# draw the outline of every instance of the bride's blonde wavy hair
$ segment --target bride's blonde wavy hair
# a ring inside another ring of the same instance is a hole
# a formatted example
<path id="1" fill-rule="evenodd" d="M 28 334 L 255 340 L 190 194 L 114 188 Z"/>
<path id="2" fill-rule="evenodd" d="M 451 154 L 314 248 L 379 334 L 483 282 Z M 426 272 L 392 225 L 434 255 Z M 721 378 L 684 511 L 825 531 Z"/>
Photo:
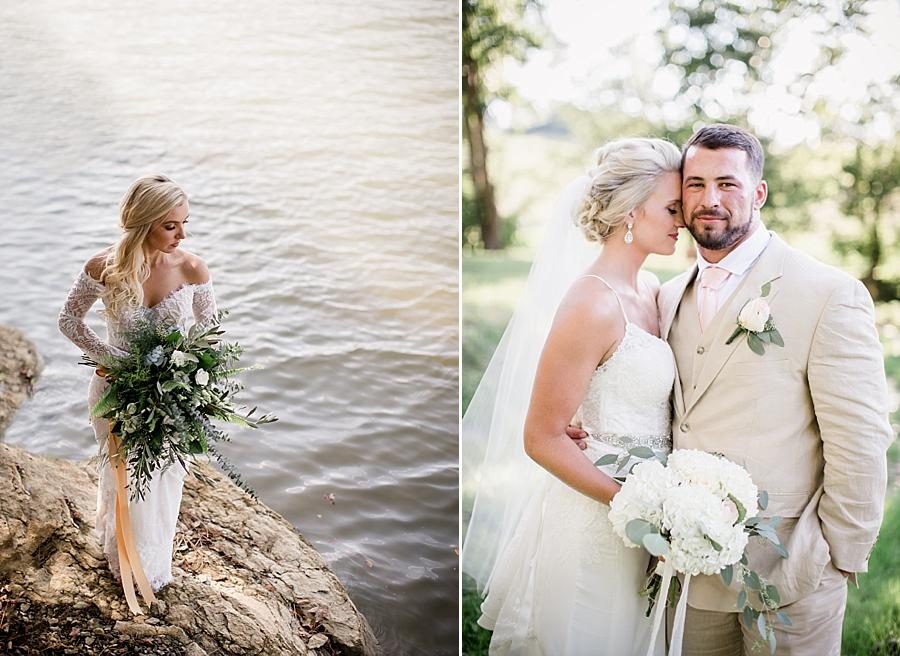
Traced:
<path id="1" fill-rule="evenodd" d="M 106 288 L 104 295 L 105 311 L 112 316 L 119 316 L 123 312 L 143 303 L 143 284 L 149 277 L 150 271 L 143 246 L 148 235 L 153 228 L 164 220 L 173 209 L 187 200 L 187 196 L 181 187 L 164 175 L 147 175 L 139 178 L 132 183 L 120 202 L 120 225 L 124 233 L 107 258 L 100 277 Z"/>
<path id="2" fill-rule="evenodd" d="M 681 155 L 677 147 L 669 141 L 656 138 L 624 138 L 609 142 L 596 152 L 596 164 L 587 174 L 590 179 L 590 185 L 580 206 L 576 211 L 576 224 L 580 226 L 586 238 L 591 241 L 604 242 L 625 222 L 628 213 L 644 204 L 652 193 L 660 177 L 668 172 L 680 172 Z"/>

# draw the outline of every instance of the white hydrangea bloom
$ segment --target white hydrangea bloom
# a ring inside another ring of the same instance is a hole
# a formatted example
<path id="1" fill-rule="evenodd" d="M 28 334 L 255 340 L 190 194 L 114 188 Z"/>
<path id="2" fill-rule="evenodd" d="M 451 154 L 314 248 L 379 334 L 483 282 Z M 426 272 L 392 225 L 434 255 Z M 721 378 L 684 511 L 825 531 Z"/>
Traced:
<path id="1" fill-rule="evenodd" d="M 683 449 L 674 451 L 669 457 L 668 465 L 678 476 L 684 482 L 707 489 L 721 499 L 727 499 L 729 494 L 735 497 L 746 511 L 746 518 L 752 517 L 758 514 L 758 489 L 745 469 L 726 458 L 698 450 Z"/>
<path id="2" fill-rule="evenodd" d="M 638 547 L 626 536 L 625 527 L 632 519 L 643 519 L 658 527 L 662 525 L 663 502 L 672 487 L 678 484 L 678 480 L 674 473 L 656 460 L 648 460 L 637 465 L 627 479 L 625 484 L 612 500 L 608 517 L 615 531 L 629 547 Z"/>
<path id="3" fill-rule="evenodd" d="M 723 509 L 723 500 L 705 488 L 691 485 L 682 485 L 671 489 L 663 505 L 663 526 L 670 534 L 670 553 L 668 557 L 677 571 L 694 575 L 701 574 L 715 574 L 728 565 L 733 564 L 740 559 L 747 541 L 747 537 L 742 525 L 734 526 Z M 714 542 L 722 549 L 717 549 Z"/>
<path id="4" fill-rule="evenodd" d="M 678 572 L 693 574 L 714 574 L 737 562 L 743 554 L 748 538 L 743 522 L 737 524 L 739 513 L 732 497 L 745 508 L 744 520 L 757 514 L 757 488 L 746 470 L 723 457 L 696 450 L 677 450 L 669 456 L 667 467 L 654 460 L 638 464 L 610 505 L 609 519 L 615 531 L 627 546 L 636 547 L 624 530 L 631 520 L 640 519 L 647 521 L 668 538 L 670 549 L 667 559 Z"/>

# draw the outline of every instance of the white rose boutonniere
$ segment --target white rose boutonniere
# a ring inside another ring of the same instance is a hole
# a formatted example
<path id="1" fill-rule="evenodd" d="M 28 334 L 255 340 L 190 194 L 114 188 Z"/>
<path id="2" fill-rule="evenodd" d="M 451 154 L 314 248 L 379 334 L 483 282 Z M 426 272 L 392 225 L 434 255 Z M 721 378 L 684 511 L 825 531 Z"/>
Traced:
<path id="1" fill-rule="evenodd" d="M 763 284 L 759 297 L 747 301 L 738 313 L 736 328 L 725 344 L 729 344 L 743 333 L 747 334 L 747 344 L 755 354 L 761 355 L 765 354 L 765 345 L 770 343 L 783 348 L 785 342 L 773 322 L 770 308 L 765 299 L 771 290 L 773 280 Z"/>

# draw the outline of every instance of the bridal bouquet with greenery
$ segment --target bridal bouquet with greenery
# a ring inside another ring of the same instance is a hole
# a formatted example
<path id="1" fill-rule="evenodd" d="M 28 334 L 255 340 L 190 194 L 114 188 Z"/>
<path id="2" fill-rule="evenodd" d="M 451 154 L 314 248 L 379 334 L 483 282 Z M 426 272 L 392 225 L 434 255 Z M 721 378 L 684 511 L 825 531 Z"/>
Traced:
<path id="1" fill-rule="evenodd" d="M 228 460 L 215 447 L 216 443 L 230 441 L 229 436 L 212 422 L 219 421 L 255 428 L 278 419 L 268 414 L 254 418 L 255 408 L 243 414 L 233 398 L 243 387 L 233 377 L 249 368 L 235 367 L 243 350 L 237 343 L 223 341 L 220 314 L 215 322 L 202 326 L 194 325 L 185 334 L 162 323 L 144 322 L 136 325 L 127 335 L 130 351 L 126 357 L 100 363 L 84 355 L 81 363 L 96 368 L 110 383 L 91 411 L 92 418 L 101 417 L 108 419 L 111 433 L 119 437 L 128 469 L 132 500 L 144 498 L 153 472 L 178 464 L 186 469 L 186 458 L 201 454 L 212 454 L 225 472 L 241 487 L 253 495 Z"/>
<path id="2" fill-rule="evenodd" d="M 746 469 L 720 455 L 694 450 L 680 449 L 669 454 L 650 452 L 652 457 L 633 466 L 622 487 L 610 503 L 609 518 L 614 530 L 628 547 L 643 547 L 662 561 L 651 576 L 645 591 L 650 598 L 648 617 L 661 592 L 666 598 L 660 606 L 673 605 L 678 591 L 677 573 L 683 575 L 684 582 L 679 606 L 685 606 L 690 576 L 718 574 L 729 587 L 734 581 L 740 588 L 737 597 L 737 608 L 748 627 L 756 628 L 773 653 L 775 649 L 774 621 L 790 625 L 788 617 L 779 610 L 780 600 L 778 590 L 749 568 L 745 549 L 751 536 L 757 536 L 770 541 L 780 556 L 787 557 L 788 553 L 775 531 L 779 518 L 762 519 L 757 514 L 767 506 L 767 493 L 759 491 Z M 678 632 L 679 613 L 676 612 L 676 636 Z M 649 456 L 641 450 L 636 456 Z"/>

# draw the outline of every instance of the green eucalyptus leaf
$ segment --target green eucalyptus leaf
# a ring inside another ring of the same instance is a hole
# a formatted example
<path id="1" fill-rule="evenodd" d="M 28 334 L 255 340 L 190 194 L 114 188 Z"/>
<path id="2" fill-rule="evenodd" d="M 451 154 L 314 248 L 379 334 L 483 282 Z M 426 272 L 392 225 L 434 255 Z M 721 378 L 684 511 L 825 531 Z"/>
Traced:
<path id="1" fill-rule="evenodd" d="M 764 613 L 760 613 L 757 618 L 756 626 L 762 638 L 766 638 L 766 618 Z"/>
<path id="2" fill-rule="evenodd" d="M 758 496 L 758 502 L 761 509 L 764 510 L 768 507 L 768 493 L 764 490 L 760 490 Z"/>
<path id="3" fill-rule="evenodd" d="M 780 623 L 786 626 L 792 626 L 792 623 L 787 614 L 782 611 L 776 612 L 776 617 Z"/>
<path id="4" fill-rule="evenodd" d="M 641 519 L 633 519 L 626 524 L 625 532 L 628 538 L 636 545 L 642 545 L 644 536 L 655 531 L 655 529 L 653 525 L 646 521 Z"/>
<path id="5" fill-rule="evenodd" d="M 751 350 L 758 355 L 762 356 L 765 352 L 764 346 L 762 342 L 757 335 L 751 332 L 747 333 L 748 344 Z"/>
<path id="6" fill-rule="evenodd" d="M 617 460 L 618 456 L 615 454 L 607 454 L 602 456 L 594 462 L 595 466 L 604 466 L 614 464 Z"/>
<path id="7" fill-rule="evenodd" d="M 755 620 L 758 615 L 758 611 L 757 611 L 748 605 L 744 607 L 742 613 L 742 618 L 745 625 L 748 629 L 753 627 Z"/>
<path id="8" fill-rule="evenodd" d="M 763 298 L 768 296 L 771 290 L 771 281 L 764 284 L 761 289 L 761 297 L 764 297 Z"/>
<path id="9" fill-rule="evenodd" d="M 669 553 L 669 546 L 667 541 L 659 533 L 648 533 L 643 537 L 642 542 L 644 548 L 654 556 L 663 556 Z"/>
<path id="10" fill-rule="evenodd" d="M 775 328 L 774 328 L 767 333 L 770 335 L 770 341 L 774 344 L 780 347 L 784 347 L 785 343 L 779 331 Z"/>
<path id="11" fill-rule="evenodd" d="M 737 600 L 737 607 L 740 611 L 742 609 L 746 606 L 747 600 L 747 594 L 745 590 L 741 590 L 738 595 Z"/>
<path id="12" fill-rule="evenodd" d="M 762 589 L 762 584 L 760 580 L 759 575 L 754 571 L 750 571 L 745 578 L 746 583 L 749 588 L 756 591 Z"/>
<path id="13" fill-rule="evenodd" d="M 747 513 L 746 509 L 737 498 L 737 497 L 729 493 L 727 497 L 735 506 L 738 512 L 738 516 L 736 524 L 743 522 L 746 517 Z"/>
<path id="14" fill-rule="evenodd" d="M 734 571 L 732 565 L 728 565 L 721 570 L 720 575 L 722 579 L 726 586 L 730 586 L 732 582 L 733 578 Z"/>
<path id="15" fill-rule="evenodd" d="M 777 608 L 781 601 L 779 593 L 777 589 L 774 585 L 766 585 L 766 597 L 774 604 L 773 608 Z"/>
<path id="16" fill-rule="evenodd" d="M 654 453 L 652 449 L 648 447 L 644 446 L 640 446 L 628 450 L 629 454 L 634 457 L 643 459 L 654 458 Z"/>

